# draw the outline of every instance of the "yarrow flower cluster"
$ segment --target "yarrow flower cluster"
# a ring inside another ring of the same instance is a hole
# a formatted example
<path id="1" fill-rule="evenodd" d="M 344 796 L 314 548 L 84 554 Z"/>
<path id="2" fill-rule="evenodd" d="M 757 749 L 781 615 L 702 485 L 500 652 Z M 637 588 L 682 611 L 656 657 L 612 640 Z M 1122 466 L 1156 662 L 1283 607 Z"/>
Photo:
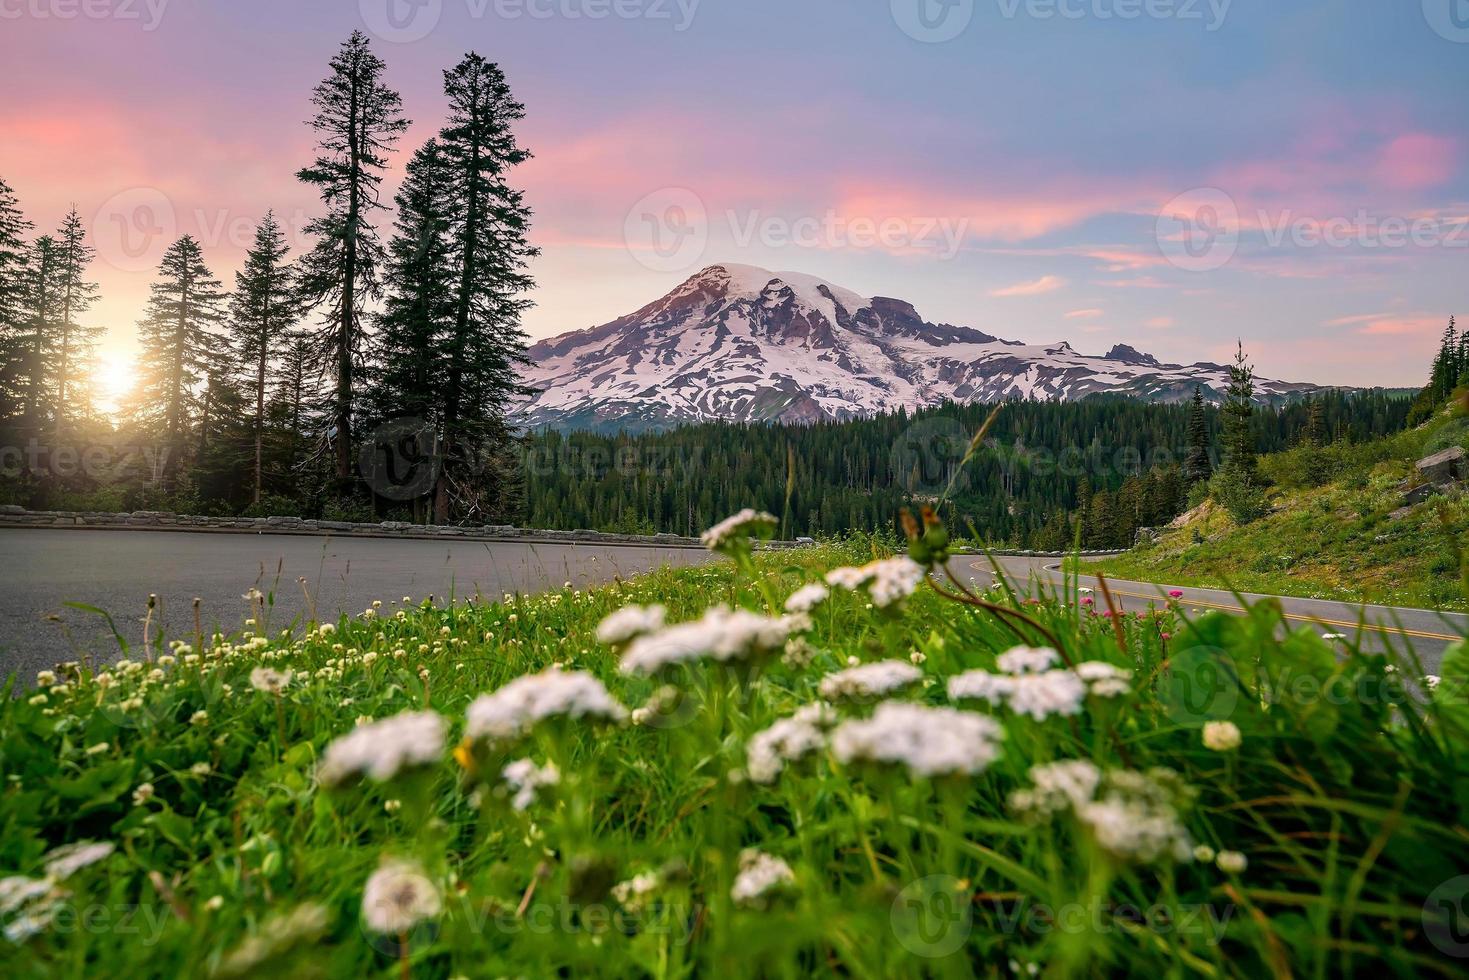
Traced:
<path id="1" fill-rule="evenodd" d="M 408 711 L 384 720 L 358 726 L 351 732 L 333 741 L 327 748 L 318 771 L 319 781 L 328 786 L 337 785 L 353 775 L 365 776 L 379 783 L 394 778 L 403 770 L 432 765 L 442 758 L 447 727 L 445 719 L 433 711 Z"/>
<path id="2" fill-rule="evenodd" d="M 709 610 L 698 620 L 666 627 L 659 631 L 638 637 L 628 644 L 618 668 L 625 674 L 654 674 L 673 665 L 709 658 L 722 662 L 742 660 L 780 650 L 792 632 L 804 624 L 790 617 L 778 618 L 767 617 L 745 610 L 719 606 Z"/>
<path id="3" fill-rule="evenodd" d="M 620 646 L 638 637 L 661 629 L 665 623 L 666 609 L 661 605 L 643 606 L 631 605 L 618 610 L 604 618 L 597 628 L 596 637 L 599 642 L 611 646 Z"/>
<path id="4" fill-rule="evenodd" d="M 951 700 L 981 700 L 995 706 L 1006 705 L 1014 712 L 1042 721 L 1054 715 L 1071 716 L 1081 713 L 1086 696 L 1117 697 L 1130 692 L 1130 672 L 1101 661 L 1090 661 L 1078 665 L 1075 670 L 1057 667 L 1059 657 L 1055 650 L 1047 648 L 1016 647 L 999 656 L 996 663 L 1004 673 L 995 674 L 982 670 L 971 670 L 948 679 L 947 692 Z"/>
<path id="5" fill-rule="evenodd" d="M 492 693 L 480 696 L 468 707 L 466 733 L 470 739 L 511 740 L 528 735 L 538 723 L 557 716 L 600 719 L 619 723 L 627 717 L 627 710 L 611 696 L 599 680 L 588 673 L 551 668 L 536 674 L 519 677 Z"/>
<path id="6" fill-rule="evenodd" d="M 512 793 L 512 807 L 518 811 L 525 811 L 536 802 L 542 789 L 557 785 L 560 780 L 560 772 L 554 763 L 549 762 L 539 767 L 531 758 L 523 758 L 506 765 L 502 771 L 502 776 Z"/>
<path id="7" fill-rule="evenodd" d="M 754 782 L 765 784 L 773 782 L 788 764 L 826 746 L 827 731 L 836 721 L 835 712 L 826 704 L 817 702 L 801 707 L 793 716 L 778 721 L 751 738 L 747 749 L 747 769 L 749 778 Z"/>
<path id="8" fill-rule="evenodd" d="M 1082 826 L 1086 827 L 1100 847 L 1119 860 L 1147 864 L 1163 859 L 1189 861 L 1195 850 L 1180 817 L 1180 809 L 1190 803 L 1194 794 L 1171 769 L 1155 768 L 1143 773 L 1126 770 L 1102 771 L 1086 760 L 1069 760 L 1033 767 L 1030 772 L 1033 788 L 1012 792 L 1009 805 L 1022 816 L 1043 822 L 1062 812 L 1070 812 Z"/>
<path id="9" fill-rule="evenodd" d="M 842 567 L 829 571 L 826 577 L 826 584 L 851 591 L 866 589 L 875 607 L 888 608 L 912 595 L 927 576 L 924 568 L 905 554 L 875 561 L 860 567 Z"/>
<path id="10" fill-rule="evenodd" d="M 443 904 L 438 891 L 419 864 L 407 860 L 391 859 L 384 862 L 368 879 L 363 891 L 362 913 L 364 922 L 372 931 L 386 935 L 399 935 L 408 931 L 420 922 L 438 916 Z"/>
<path id="11" fill-rule="evenodd" d="M 740 869 L 734 881 L 730 896 L 737 905 L 762 908 L 767 904 L 772 896 L 795 885 L 795 876 L 791 868 L 784 860 L 750 848 L 740 855 Z"/>
<path id="12" fill-rule="evenodd" d="M 810 583 L 800 588 L 787 599 L 784 605 L 785 610 L 790 613 L 809 613 L 818 605 L 826 600 L 830 594 L 827 587 L 820 583 Z"/>
<path id="13" fill-rule="evenodd" d="M 822 698 L 829 701 L 850 700 L 867 700 L 885 697 L 921 681 L 924 673 L 910 661 L 884 660 L 852 667 L 826 676 L 819 682 L 818 691 Z"/>
<path id="14" fill-rule="evenodd" d="M 716 552 L 725 552 L 737 547 L 746 545 L 749 538 L 769 539 L 773 535 L 779 524 L 778 519 L 769 513 L 756 511 L 750 508 L 745 508 L 708 529 L 701 536 L 701 541 L 708 550 Z"/>
<path id="15" fill-rule="evenodd" d="M 80 870 L 105 859 L 115 851 L 115 845 L 109 842 L 80 841 L 55 848 L 44 856 L 43 861 L 46 876 L 55 880 L 64 880 Z"/>
<path id="16" fill-rule="evenodd" d="M 978 774 L 998 758 L 1003 731 L 999 724 L 986 716 L 950 709 L 889 701 L 879 705 L 870 719 L 845 721 L 832 732 L 831 744 L 834 754 L 843 764 L 860 761 L 904 766 L 915 775 L 925 777 Z"/>

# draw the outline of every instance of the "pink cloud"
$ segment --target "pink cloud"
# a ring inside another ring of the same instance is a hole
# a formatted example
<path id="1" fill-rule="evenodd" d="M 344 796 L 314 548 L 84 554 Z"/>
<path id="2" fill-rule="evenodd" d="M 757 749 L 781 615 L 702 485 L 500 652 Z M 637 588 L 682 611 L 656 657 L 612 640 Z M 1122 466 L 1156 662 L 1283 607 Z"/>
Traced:
<path id="1" fill-rule="evenodd" d="M 1354 333 L 1367 336 L 1376 335 L 1435 335 L 1442 332 L 1447 322 L 1446 315 L 1425 313 L 1375 313 L 1343 317 L 1327 321 L 1326 325 L 1334 327 L 1355 327 Z"/>
<path id="2" fill-rule="evenodd" d="M 1024 297 L 1040 295 L 1060 289 L 1066 285 L 1066 281 L 1058 276 L 1048 275 L 1036 279 L 989 291 L 991 297 Z"/>
<path id="3" fill-rule="evenodd" d="M 1428 133 L 1417 132 L 1400 135 L 1380 149 L 1374 171 L 1375 177 L 1392 188 L 1414 190 L 1435 187 L 1448 181 L 1457 171 L 1460 144 L 1452 138 Z"/>
<path id="4" fill-rule="evenodd" d="M 1083 309 L 1073 310 L 1066 313 L 1065 317 L 1069 319 L 1089 319 L 1099 317 L 1104 315 L 1104 311 L 1096 308 Z"/>
<path id="5" fill-rule="evenodd" d="M 1170 316 L 1158 316 L 1150 319 L 1144 322 L 1144 326 L 1153 329 L 1169 329 L 1176 326 L 1176 320 Z"/>

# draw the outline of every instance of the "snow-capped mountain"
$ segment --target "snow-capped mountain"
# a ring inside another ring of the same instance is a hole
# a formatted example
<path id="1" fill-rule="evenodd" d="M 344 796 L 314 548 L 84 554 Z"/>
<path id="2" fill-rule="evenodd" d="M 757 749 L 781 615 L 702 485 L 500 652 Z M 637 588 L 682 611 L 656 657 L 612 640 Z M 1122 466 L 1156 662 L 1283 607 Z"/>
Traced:
<path id="1" fill-rule="evenodd" d="M 925 322 L 911 304 L 893 298 L 867 297 L 808 275 L 772 272 L 748 266 L 724 264 L 707 267 L 656 302 L 607 324 L 554 337 L 532 346 L 525 381 L 542 392 L 527 404 L 521 420 L 529 425 L 570 428 L 633 429 L 707 420 L 811 421 L 849 418 L 948 401 L 971 402 L 1023 398 L 1074 400 L 1102 392 L 1162 401 L 1185 400 L 1198 384 L 1215 399 L 1228 383 L 1227 367 L 1217 364 L 1169 365 L 1121 344 L 1102 357 L 1080 354 L 1065 342 L 1038 346 L 1003 340 L 972 328 Z M 1273 401 L 1317 390 L 1318 386 L 1256 379 L 1257 397 Z"/>

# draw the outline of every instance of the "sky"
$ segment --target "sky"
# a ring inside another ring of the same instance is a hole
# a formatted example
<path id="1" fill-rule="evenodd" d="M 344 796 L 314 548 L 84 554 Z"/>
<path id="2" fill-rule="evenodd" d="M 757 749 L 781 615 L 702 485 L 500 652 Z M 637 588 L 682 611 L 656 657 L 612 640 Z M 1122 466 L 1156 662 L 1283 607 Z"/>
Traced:
<path id="1" fill-rule="evenodd" d="M 1124 342 L 1168 361 L 1226 360 L 1240 338 L 1266 378 L 1352 385 L 1418 385 L 1450 313 L 1469 314 L 1469 3 L 1461 0 L 345 0 L 0 0 L 0 171 L 39 228 L 51 230 L 74 205 L 91 228 L 102 298 L 88 317 L 108 329 L 101 357 L 115 369 L 128 359 L 156 263 L 172 237 L 192 233 L 228 286 L 261 215 L 274 208 L 298 253 L 320 202 L 293 174 L 313 157 L 309 95 L 339 43 L 357 28 L 369 33 L 413 124 L 390 163 L 389 198 L 409 155 L 443 122 L 442 71 L 472 49 L 499 63 L 527 111 L 520 139 L 536 155 L 514 175 L 534 210 L 536 300 L 525 327 L 536 338 L 606 322 L 652 301 L 704 266 L 726 261 L 814 274 L 862 293 L 908 299 L 924 317 L 1031 343 L 1067 340 L 1086 353 Z"/>

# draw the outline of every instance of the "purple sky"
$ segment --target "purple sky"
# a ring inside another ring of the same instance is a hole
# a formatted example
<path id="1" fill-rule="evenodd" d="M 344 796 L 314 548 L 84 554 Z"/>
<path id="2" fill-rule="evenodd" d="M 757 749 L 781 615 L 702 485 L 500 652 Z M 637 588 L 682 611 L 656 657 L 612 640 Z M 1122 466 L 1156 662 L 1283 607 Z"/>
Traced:
<path id="1" fill-rule="evenodd" d="M 543 249 L 529 331 L 538 337 L 606 321 L 649 302 L 702 266 L 726 260 L 816 274 L 861 292 L 908 298 L 926 316 L 1025 341 L 1069 340 L 1086 352 L 1125 342 L 1170 360 L 1225 359 L 1240 335 L 1265 376 L 1325 383 L 1419 385 L 1436 339 L 1469 284 L 1469 17 L 1455 18 L 1451 0 L 620 0 L 0 0 L 0 52 L 9 96 L 0 106 L 0 173 L 14 186 L 33 221 L 50 230 L 73 201 L 92 227 L 104 297 L 91 316 L 109 329 L 106 357 L 127 357 L 156 261 L 172 234 L 194 233 L 228 285 L 259 215 L 273 207 L 295 234 L 319 205 L 291 175 L 310 159 L 309 93 L 339 42 L 356 27 L 369 31 L 415 124 L 394 161 L 393 185 L 409 152 L 441 124 L 440 72 L 471 48 L 501 63 L 528 112 L 522 139 L 537 155 L 518 175 L 537 214 L 534 237 Z"/>

